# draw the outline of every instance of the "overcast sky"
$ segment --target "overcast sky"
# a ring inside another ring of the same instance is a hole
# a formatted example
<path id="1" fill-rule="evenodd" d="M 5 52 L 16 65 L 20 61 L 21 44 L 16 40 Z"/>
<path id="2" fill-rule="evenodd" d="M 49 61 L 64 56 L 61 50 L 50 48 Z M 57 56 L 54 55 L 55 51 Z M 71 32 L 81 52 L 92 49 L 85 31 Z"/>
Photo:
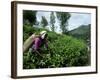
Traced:
<path id="1" fill-rule="evenodd" d="M 71 13 L 70 12 L 71 16 L 68 22 L 69 23 L 68 28 L 70 30 L 72 30 L 78 27 L 80 27 L 78 26 L 85 24 L 83 25 L 91 24 L 91 14 L 87 13 Z M 37 19 L 40 23 L 41 19 L 41 16 L 45 16 L 45 17 L 49 23 L 50 19 L 50 13 L 52 12 L 43 12 L 45 11 L 41 12 L 43 11 L 38 11 L 37 14 Z M 59 20 L 58 22 L 57 17 L 56 20 L 55 25 L 57 28 L 57 32 L 60 32 L 59 24 Z M 56 13 L 55 15 L 54 13 L 55 17 L 56 17 Z M 51 25 L 47 25 L 49 26 Z M 48 28 L 49 28 L 50 27 L 48 27 Z"/>

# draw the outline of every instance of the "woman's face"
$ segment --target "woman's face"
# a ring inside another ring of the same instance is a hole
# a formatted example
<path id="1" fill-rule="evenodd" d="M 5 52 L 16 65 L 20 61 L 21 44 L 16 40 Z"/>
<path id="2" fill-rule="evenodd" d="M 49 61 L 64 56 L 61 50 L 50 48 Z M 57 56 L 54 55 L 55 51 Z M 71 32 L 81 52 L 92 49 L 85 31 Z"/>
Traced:
<path id="1" fill-rule="evenodd" d="M 46 39 L 48 35 L 46 34 L 42 35 L 39 36 L 43 39 Z"/>
<path id="2" fill-rule="evenodd" d="M 45 34 L 44 40 L 45 39 L 46 39 L 48 35 L 49 34 Z"/>

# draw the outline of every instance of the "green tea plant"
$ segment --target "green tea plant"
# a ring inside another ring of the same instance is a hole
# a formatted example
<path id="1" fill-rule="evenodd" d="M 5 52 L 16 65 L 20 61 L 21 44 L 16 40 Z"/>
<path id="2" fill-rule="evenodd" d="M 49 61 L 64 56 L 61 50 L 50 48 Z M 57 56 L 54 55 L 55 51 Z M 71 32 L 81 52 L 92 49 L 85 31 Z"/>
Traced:
<path id="1" fill-rule="evenodd" d="M 47 29 L 48 35 L 48 42 L 50 50 L 48 51 L 44 49 L 45 50 L 41 51 L 41 55 L 44 57 L 39 56 L 37 53 L 30 53 L 28 50 L 27 52 L 23 54 L 23 68 L 26 69 L 42 68 L 52 68 L 63 67 L 82 66 L 86 66 L 90 65 L 90 53 L 87 49 L 87 47 L 86 43 L 82 40 L 77 39 L 71 36 L 66 35 L 62 34 L 58 34 L 54 32 L 48 31 Z M 41 31 L 45 29 L 38 28 L 34 28 L 30 26 L 26 25 L 24 25 L 24 29 L 23 32 L 24 30 L 23 38 L 24 42 L 31 34 L 31 33 L 35 33 L 37 34 Z"/>

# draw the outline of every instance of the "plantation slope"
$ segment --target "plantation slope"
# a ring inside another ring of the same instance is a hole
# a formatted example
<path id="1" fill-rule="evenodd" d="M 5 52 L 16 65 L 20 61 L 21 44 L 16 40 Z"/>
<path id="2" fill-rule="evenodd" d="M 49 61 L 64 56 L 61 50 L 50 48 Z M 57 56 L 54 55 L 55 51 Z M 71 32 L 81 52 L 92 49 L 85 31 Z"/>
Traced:
<path id="1" fill-rule="evenodd" d="M 58 34 L 54 32 L 47 31 L 48 33 L 48 43 L 50 50 L 48 51 L 42 47 L 43 48 L 43 52 L 42 50 L 41 55 L 44 57 L 41 57 L 38 55 L 34 53 L 35 54 L 30 53 L 29 51 L 24 54 L 23 59 L 23 68 L 26 69 L 41 68 L 48 68 L 63 67 L 79 66 L 85 66 L 90 65 L 90 56 L 89 58 L 90 53 L 87 50 L 86 44 L 81 40 L 79 40 L 70 36 L 69 36 L 62 34 Z M 45 29 L 35 28 L 33 28 L 29 26 L 24 26 L 24 41 L 32 34 L 30 33 L 34 33 L 38 34 L 41 31 Z"/>

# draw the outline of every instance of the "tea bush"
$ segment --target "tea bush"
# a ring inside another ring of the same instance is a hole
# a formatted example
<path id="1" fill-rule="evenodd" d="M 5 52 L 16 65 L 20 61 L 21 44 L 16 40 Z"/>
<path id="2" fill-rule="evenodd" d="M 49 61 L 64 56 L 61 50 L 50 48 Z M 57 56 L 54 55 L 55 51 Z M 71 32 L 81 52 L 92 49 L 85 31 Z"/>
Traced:
<path id="1" fill-rule="evenodd" d="M 26 69 L 42 68 L 49 68 L 64 67 L 80 66 L 85 66 L 90 65 L 90 53 L 87 49 L 87 45 L 84 42 L 84 41 L 76 39 L 77 38 L 74 38 L 71 36 L 66 35 L 62 34 L 58 34 L 54 32 L 47 31 L 48 33 L 48 42 L 50 50 L 48 51 L 44 49 L 45 50 L 41 51 L 41 55 L 44 57 L 42 57 L 35 53 L 30 53 L 28 50 L 25 54 L 24 52 L 23 59 L 23 68 Z M 45 29 L 38 28 L 34 28 L 30 26 L 26 26 L 28 25 L 24 26 L 24 34 L 23 38 L 24 42 L 31 34 L 29 33 L 37 33 L 37 34 L 41 31 Z"/>

